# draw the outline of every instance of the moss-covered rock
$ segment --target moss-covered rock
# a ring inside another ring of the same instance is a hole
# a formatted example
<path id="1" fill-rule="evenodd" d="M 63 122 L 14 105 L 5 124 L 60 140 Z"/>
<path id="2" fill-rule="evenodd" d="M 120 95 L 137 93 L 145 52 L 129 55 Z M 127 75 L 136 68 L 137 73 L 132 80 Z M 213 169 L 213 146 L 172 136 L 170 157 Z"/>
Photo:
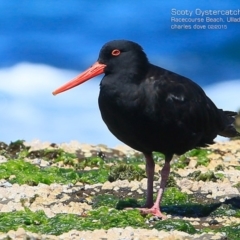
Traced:
<path id="1" fill-rule="evenodd" d="M 222 180 L 224 177 L 224 175 L 220 173 L 214 173 L 213 171 L 209 170 L 207 172 L 203 173 L 199 170 L 197 171 L 195 171 L 189 174 L 188 177 L 196 181 L 205 181 L 203 182 L 210 181 L 217 182 L 217 180 Z"/>
<path id="2" fill-rule="evenodd" d="M 190 234 L 193 234 L 197 232 L 197 231 L 192 224 L 191 225 L 188 221 L 182 220 L 175 220 L 170 219 L 166 220 L 157 222 L 154 226 L 155 229 L 162 230 L 171 231 L 176 230 L 186 232 Z"/>
<path id="3" fill-rule="evenodd" d="M 137 180 L 139 181 L 146 177 L 146 175 L 145 170 L 144 170 L 137 166 L 130 164 L 117 164 L 119 165 L 112 166 L 109 173 L 108 180 L 111 182 L 118 180 L 129 180 L 127 181 Z"/>

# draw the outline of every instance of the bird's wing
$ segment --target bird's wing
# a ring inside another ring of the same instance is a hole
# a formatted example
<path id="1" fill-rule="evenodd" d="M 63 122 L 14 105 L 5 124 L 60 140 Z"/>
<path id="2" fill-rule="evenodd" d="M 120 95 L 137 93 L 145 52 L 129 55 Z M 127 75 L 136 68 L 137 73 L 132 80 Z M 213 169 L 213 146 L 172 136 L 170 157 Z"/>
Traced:
<path id="1" fill-rule="evenodd" d="M 224 128 L 219 110 L 215 105 L 206 95 L 202 88 L 192 81 L 191 80 L 172 72 L 153 65 L 150 69 L 148 79 L 152 79 L 154 86 L 156 97 L 155 99 L 157 99 L 155 108 L 160 109 L 161 113 L 164 117 L 164 119 L 168 119 L 179 124 L 185 125 L 189 129 L 194 132 L 202 132 L 204 136 L 211 135 L 209 138 L 213 137 L 220 131 Z"/>

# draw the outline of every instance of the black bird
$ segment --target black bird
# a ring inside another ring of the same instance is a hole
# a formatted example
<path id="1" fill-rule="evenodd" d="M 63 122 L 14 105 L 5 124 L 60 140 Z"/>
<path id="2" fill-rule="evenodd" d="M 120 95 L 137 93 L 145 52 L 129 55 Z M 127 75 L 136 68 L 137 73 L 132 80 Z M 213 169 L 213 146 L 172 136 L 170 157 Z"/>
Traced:
<path id="1" fill-rule="evenodd" d="M 231 137 L 240 136 L 233 125 L 237 112 L 219 110 L 215 105 L 206 95 L 200 86 L 189 79 L 150 63 L 141 46 L 131 41 L 121 40 L 115 40 L 107 43 L 101 49 L 98 60 L 94 65 L 71 81 L 54 91 L 53 94 L 55 95 L 74 87 L 100 74 L 105 74 L 100 84 L 100 92 L 98 102 L 102 117 L 110 131 L 121 141 L 133 148 L 143 153 L 146 159 L 146 172 L 148 177 L 146 202 L 141 211 L 144 213 L 149 213 L 165 219 L 159 208 L 170 170 L 170 162 L 174 154 L 180 155 L 193 148 L 204 147 L 214 143 L 213 140 L 218 134 L 225 137 Z M 165 155 L 165 163 L 161 172 L 161 179 L 159 191 L 155 203 L 153 200 L 153 184 L 154 168 L 155 164 L 152 155 L 153 151 L 160 152 Z"/>

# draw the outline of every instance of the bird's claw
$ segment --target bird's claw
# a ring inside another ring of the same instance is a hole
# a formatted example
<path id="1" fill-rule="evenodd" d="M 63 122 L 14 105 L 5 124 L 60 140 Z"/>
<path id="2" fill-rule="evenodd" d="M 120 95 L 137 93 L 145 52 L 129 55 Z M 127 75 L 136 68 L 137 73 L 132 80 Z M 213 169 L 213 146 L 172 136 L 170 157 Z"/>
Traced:
<path id="1" fill-rule="evenodd" d="M 152 208 L 141 207 L 139 208 L 133 208 L 129 207 L 124 209 L 127 210 L 131 210 L 135 209 L 139 210 L 142 215 L 147 215 L 149 214 L 157 217 L 163 220 L 168 218 L 167 217 L 167 216 L 162 213 L 159 208 L 157 208 L 153 206 Z"/>
<path id="2" fill-rule="evenodd" d="M 150 214 L 157 217 L 163 219 L 161 220 L 167 219 L 167 216 L 163 214 L 160 210 L 160 209 L 153 207 L 151 208 L 139 208 L 141 214 L 144 215 Z"/>

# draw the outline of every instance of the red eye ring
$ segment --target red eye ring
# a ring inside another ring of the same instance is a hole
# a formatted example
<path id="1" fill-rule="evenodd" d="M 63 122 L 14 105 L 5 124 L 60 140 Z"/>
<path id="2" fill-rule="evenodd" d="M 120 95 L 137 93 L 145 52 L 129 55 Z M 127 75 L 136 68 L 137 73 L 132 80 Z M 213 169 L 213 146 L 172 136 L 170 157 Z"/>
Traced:
<path id="1" fill-rule="evenodd" d="M 121 52 L 120 51 L 119 49 L 114 49 L 111 54 L 113 55 L 111 56 L 119 56 Z"/>

